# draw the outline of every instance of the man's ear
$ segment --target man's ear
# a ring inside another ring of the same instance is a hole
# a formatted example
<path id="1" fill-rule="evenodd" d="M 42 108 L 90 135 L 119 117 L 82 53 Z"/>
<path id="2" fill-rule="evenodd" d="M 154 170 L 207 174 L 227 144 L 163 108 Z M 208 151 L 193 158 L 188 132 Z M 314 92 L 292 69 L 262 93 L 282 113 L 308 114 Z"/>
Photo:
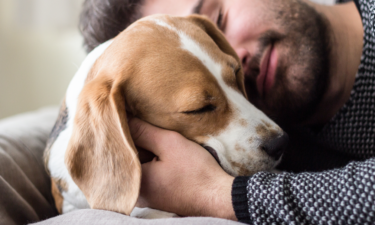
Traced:
<path id="1" fill-rule="evenodd" d="M 238 71 L 237 78 L 237 83 L 245 96 L 246 98 L 247 96 L 244 85 L 244 76 L 242 67 L 242 63 L 239 58 L 235 51 L 226 39 L 224 35 L 217 27 L 214 23 L 213 23 L 205 16 L 195 14 L 187 17 L 190 21 L 197 25 L 206 32 L 217 45 L 220 49 L 223 52 L 235 58 L 241 67 L 240 71 Z"/>
<path id="2" fill-rule="evenodd" d="M 94 78 L 86 83 L 79 97 L 79 101 L 73 127 L 73 133 L 65 156 L 65 160 L 68 170 L 74 181 L 85 195 L 91 208 L 109 210 L 129 215 L 133 209 L 138 198 L 140 188 L 141 172 L 141 168 L 136 149 L 132 140 L 128 126 L 125 105 L 125 100 L 123 87 L 126 81 L 122 80 L 121 76 L 117 79 L 113 76 L 109 76 L 104 72 L 100 71 Z"/>

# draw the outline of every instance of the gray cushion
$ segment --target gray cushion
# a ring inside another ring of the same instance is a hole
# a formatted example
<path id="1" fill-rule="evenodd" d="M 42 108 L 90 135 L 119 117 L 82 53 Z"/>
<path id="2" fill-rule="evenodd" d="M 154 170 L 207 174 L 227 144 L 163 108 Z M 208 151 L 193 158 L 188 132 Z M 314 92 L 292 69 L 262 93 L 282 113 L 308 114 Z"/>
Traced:
<path id="1" fill-rule="evenodd" d="M 49 108 L 33 112 L 16 116 L 0 121 L 0 220 L 0 224 L 24 224 L 48 218 L 57 215 L 56 211 L 53 205 L 53 200 L 50 191 L 50 180 L 43 165 L 42 155 L 48 135 L 53 125 L 57 115 L 57 108 Z"/>
<path id="2" fill-rule="evenodd" d="M 151 220 L 145 219 L 139 219 L 108 211 L 88 209 L 84 210 L 80 210 L 76 211 L 66 214 L 44 221 L 34 224 L 37 225 L 102 225 L 136 225 L 177 225 L 181 224 L 186 225 L 236 225 L 243 224 L 237 222 L 221 219 L 205 217 L 167 218 L 169 219 L 155 219 Z"/>

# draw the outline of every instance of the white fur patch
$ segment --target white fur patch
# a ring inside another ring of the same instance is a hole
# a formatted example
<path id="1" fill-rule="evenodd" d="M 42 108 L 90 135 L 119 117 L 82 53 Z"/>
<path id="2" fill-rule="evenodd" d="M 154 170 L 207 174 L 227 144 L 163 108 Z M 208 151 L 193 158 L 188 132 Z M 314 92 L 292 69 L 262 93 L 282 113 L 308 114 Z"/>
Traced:
<path id="1" fill-rule="evenodd" d="M 157 25 L 168 28 L 169 29 L 177 32 L 177 30 L 173 27 L 168 24 L 164 21 L 157 19 L 153 20 L 155 21 Z"/>

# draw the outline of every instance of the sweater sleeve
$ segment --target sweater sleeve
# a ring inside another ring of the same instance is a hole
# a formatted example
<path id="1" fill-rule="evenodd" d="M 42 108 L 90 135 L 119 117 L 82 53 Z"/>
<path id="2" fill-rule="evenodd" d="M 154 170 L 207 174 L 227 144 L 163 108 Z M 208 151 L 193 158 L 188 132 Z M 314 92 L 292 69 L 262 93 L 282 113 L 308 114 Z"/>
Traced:
<path id="1" fill-rule="evenodd" d="M 305 173 L 295 174 L 289 173 L 275 174 L 267 172 L 261 172 L 247 178 L 239 177 L 234 180 L 232 191 L 232 200 L 236 215 L 239 221 L 251 224 L 373 224 L 375 220 L 375 158 L 362 162 L 355 162 L 349 163 L 346 167 L 325 172 L 317 173 Z"/>

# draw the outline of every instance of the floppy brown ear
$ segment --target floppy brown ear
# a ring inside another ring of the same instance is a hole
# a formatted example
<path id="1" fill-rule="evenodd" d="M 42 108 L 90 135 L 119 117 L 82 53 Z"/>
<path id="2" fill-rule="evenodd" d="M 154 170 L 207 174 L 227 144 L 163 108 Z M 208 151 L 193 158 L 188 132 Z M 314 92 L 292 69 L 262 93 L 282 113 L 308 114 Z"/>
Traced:
<path id="1" fill-rule="evenodd" d="M 131 138 L 127 120 L 123 87 L 125 81 L 121 80 L 117 80 L 104 74 L 99 74 L 92 80 L 87 82 L 80 95 L 72 135 L 65 157 L 65 162 L 72 178 L 85 195 L 91 208 L 109 210 L 129 215 L 135 206 L 139 194 L 141 175 L 141 167 L 137 155 L 137 151 Z"/>
<path id="2" fill-rule="evenodd" d="M 206 32 L 223 52 L 234 57 L 241 66 L 241 71 L 239 72 L 237 82 L 242 91 L 245 96 L 247 96 L 246 93 L 244 85 L 244 76 L 242 68 L 242 65 L 240 60 L 234 49 L 232 48 L 222 32 L 218 29 L 216 25 L 213 23 L 205 16 L 195 14 L 187 17 L 190 20 L 197 25 Z"/>

